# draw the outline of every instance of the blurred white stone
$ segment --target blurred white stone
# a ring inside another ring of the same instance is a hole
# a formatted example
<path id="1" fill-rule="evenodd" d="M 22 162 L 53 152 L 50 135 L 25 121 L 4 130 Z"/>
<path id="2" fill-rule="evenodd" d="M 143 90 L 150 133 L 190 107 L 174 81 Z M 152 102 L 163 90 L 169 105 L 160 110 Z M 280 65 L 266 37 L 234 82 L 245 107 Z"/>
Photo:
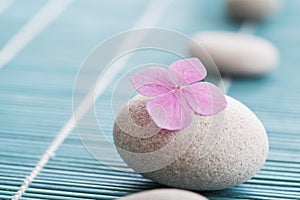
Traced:
<path id="1" fill-rule="evenodd" d="M 198 194 L 188 191 L 176 189 L 156 189 L 154 190 L 150 190 L 134 194 L 120 198 L 119 200 L 206 200 L 208 199 Z"/>
<path id="2" fill-rule="evenodd" d="M 228 0 L 228 11 L 231 16 L 234 17 L 238 19 L 249 20 L 257 20 L 264 19 L 270 16 L 276 12 L 280 7 L 281 5 L 281 1 L 279 0 Z"/>
<path id="3" fill-rule="evenodd" d="M 193 37 L 194 41 L 206 50 L 216 64 L 221 73 L 224 74 L 234 76 L 247 76 L 260 75 L 269 72 L 277 66 L 279 62 L 279 53 L 277 48 L 269 41 L 252 35 L 239 33 L 220 31 L 208 31 L 206 32 L 201 32 L 197 34 Z M 192 56 L 201 57 L 201 54 L 203 54 L 203 50 L 193 43 L 189 45 Z M 210 71 L 209 67 L 207 70 Z"/>

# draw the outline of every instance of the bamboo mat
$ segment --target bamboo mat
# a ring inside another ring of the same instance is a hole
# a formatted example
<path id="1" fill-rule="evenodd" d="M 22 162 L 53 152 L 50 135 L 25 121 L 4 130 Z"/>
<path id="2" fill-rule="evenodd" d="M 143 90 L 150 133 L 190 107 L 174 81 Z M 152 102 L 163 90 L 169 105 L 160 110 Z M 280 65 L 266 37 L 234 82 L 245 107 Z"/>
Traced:
<path id="1" fill-rule="evenodd" d="M 24 180 L 28 176 L 61 129 L 72 114 L 72 98 L 73 84 L 81 63 L 96 44 L 119 32 L 131 29 L 148 5 L 148 0 L 114 1 L 90 1 L 78 0 L 72 2 L 64 11 L 7 64 L 0 71 L 0 199 L 11 199 L 20 188 Z M 227 190 L 201 193 L 211 199 L 300 199 L 300 78 L 299 58 L 300 46 L 300 0 L 284 0 L 284 7 L 278 15 L 258 26 L 256 35 L 270 39 L 279 48 L 281 55 L 281 63 L 275 71 L 261 78 L 249 79 L 234 79 L 228 94 L 248 105 L 258 116 L 266 127 L 270 143 L 270 152 L 265 166 L 255 177 L 243 184 Z M 73 131 L 58 149 L 56 153 L 33 181 L 21 199 L 115 199 L 125 195 L 144 190 L 163 187 L 135 173 L 116 171 L 93 158 L 83 146 L 76 131 Z M 238 31 L 240 25 L 229 21 L 224 16 L 224 1 L 177 0 L 172 2 L 157 26 L 176 30 L 191 35 L 200 30 L 223 30 Z M 0 14 L 0 49 L 30 20 L 47 1 L 43 0 L 28 0 L 26 1 L 16 1 Z M 113 117 L 107 108 L 110 88 L 96 103 L 96 109 L 102 110 L 100 116 L 104 121 L 103 131 L 111 138 L 113 121 Z M 157 62 L 171 63 L 172 58 L 157 55 Z M 124 68 L 128 69 L 143 58 L 136 58 L 128 61 Z M 112 160 L 113 165 L 122 167 L 124 163 Z M 100 146 L 104 153 L 111 146 Z"/>

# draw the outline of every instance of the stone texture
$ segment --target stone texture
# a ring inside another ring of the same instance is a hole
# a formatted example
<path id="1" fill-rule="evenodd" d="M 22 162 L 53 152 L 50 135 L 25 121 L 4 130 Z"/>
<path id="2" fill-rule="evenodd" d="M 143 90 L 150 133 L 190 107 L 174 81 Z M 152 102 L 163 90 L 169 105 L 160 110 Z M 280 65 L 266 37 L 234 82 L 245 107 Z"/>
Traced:
<path id="1" fill-rule="evenodd" d="M 153 134 L 143 138 L 138 137 L 139 134 L 144 135 L 140 131 L 133 133 L 122 130 L 136 130 L 128 127 L 133 125 L 128 123 L 128 119 L 133 118 L 133 121 L 138 121 L 139 126 L 146 127 L 152 121 L 145 108 L 148 98 L 139 95 L 130 100 L 128 104 L 121 110 L 116 120 L 114 128 L 114 140 L 120 155 L 128 165 L 145 177 L 165 185 L 192 190 L 219 190 L 231 187 L 242 183 L 246 181 L 257 173 L 263 165 L 268 153 L 268 140 L 264 127 L 254 113 L 241 103 L 233 98 L 227 96 L 228 105 L 225 110 L 211 117 L 195 115 L 192 123 L 185 129 L 178 131 L 170 131 L 162 130 L 157 133 L 157 127 L 149 126 L 146 131 L 153 128 Z M 165 150 L 160 152 L 161 148 Z"/>

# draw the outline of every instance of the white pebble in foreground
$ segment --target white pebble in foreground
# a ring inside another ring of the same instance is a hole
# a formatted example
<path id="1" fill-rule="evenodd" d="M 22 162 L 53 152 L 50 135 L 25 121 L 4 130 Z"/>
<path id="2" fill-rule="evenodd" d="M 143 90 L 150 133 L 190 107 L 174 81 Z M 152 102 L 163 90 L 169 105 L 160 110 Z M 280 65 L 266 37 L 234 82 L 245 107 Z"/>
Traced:
<path id="1" fill-rule="evenodd" d="M 186 200 L 206 200 L 208 199 L 198 194 L 188 191 L 176 189 L 154 189 L 156 190 L 152 190 L 141 192 L 127 196 L 121 198 L 118 200 Z"/>
<path id="2" fill-rule="evenodd" d="M 278 65 L 279 61 L 279 53 L 276 47 L 270 42 L 264 39 L 251 35 L 231 32 L 215 31 L 210 31 L 206 32 L 202 32 L 197 34 L 193 37 L 194 41 L 206 50 L 216 64 L 220 72 L 223 74 L 234 76 L 251 76 L 260 75 L 270 71 Z M 190 43 L 190 50 L 192 55 L 200 58 L 203 54 L 203 50 L 199 46 L 194 43 Z M 210 71 L 209 67 L 207 70 Z"/>
<path id="3" fill-rule="evenodd" d="M 268 152 L 268 140 L 265 129 L 259 119 L 244 105 L 238 101 L 230 97 L 226 97 L 228 104 L 225 110 L 213 116 L 203 116 L 195 115 L 192 123 L 185 129 L 178 131 L 170 131 L 162 130 L 158 133 L 155 133 L 147 138 L 141 138 L 137 135 L 143 135 L 142 131 L 134 128 L 128 123 L 128 119 L 132 119 L 137 125 L 145 127 L 153 122 L 145 108 L 145 104 L 150 99 L 139 95 L 129 101 L 118 114 L 114 127 L 114 141 L 117 149 L 120 155 L 127 164 L 137 172 L 141 172 L 144 177 L 151 179 L 158 183 L 174 187 L 192 190 L 219 190 L 227 188 L 243 183 L 256 174 L 262 167 L 266 159 Z M 176 160 L 168 160 L 177 154 Z M 132 132 L 125 132 L 122 130 L 132 130 Z M 177 145 L 171 145 L 176 141 L 178 141 Z M 167 147 L 167 151 L 159 151 Z M 186 150 L 179 154 L 178 151 Z M 129 153 L 134 151 L 136 155 Z M 153 170 L 149 169 L 149 165 Z"/>
<path id="4" fill-rule="evenodd" d="M 270 16 L 276 12 L 280 7 L 280 0 L 228 0 L 228 6 L 227 4 L 229 14 L 233 17 L 238 19 L 247 20 L 257 20 L 264 19 Z"/>

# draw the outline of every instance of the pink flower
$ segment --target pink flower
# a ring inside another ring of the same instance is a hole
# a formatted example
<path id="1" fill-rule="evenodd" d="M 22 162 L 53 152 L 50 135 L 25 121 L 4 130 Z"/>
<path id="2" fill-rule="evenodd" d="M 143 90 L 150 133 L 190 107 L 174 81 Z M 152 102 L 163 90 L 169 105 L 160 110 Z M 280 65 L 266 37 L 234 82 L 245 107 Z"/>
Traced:
<path id="1" fill-rule="evenodd" d="M 188 126 L 193 120 L 194 113 L 206 116 L 213 115 L 223 110 L 227 105 L 225 97 L 221 91 L 217 87 L 210 83 L 206 82 L 198 82 L 205 78 L 207 74 L 206 70 L 202 63 L 196 58 L 191 58 L 189 59 L 179 60 L 171 64 L 168 70 L 161 67 L 152 67 L 144 70 L 132 76 L 131 81 L 136 90 L 142 95 L 155 98 L 147 102 L 146 109 L 158 127 L 170 130 L 179 130 Z"/>

